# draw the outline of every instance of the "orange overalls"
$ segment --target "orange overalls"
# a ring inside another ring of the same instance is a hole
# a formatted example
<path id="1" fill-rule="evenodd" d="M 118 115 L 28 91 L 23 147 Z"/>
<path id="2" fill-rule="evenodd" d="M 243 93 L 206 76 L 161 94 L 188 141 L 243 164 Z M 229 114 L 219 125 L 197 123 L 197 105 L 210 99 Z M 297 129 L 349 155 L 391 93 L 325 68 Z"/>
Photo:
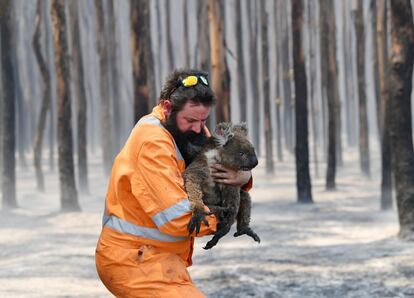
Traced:
<path id="1" fill-rule="evenodd" d="M 170 133 L 159 122 L 165 118 L 162 109 L 159 105 L 154 108 L 152 113 L 140 119 L 132 131 L 124 147 L 115 159 L 110 179 L 102 230 L 96 249 L 96 265 L 99 276 L 106 287 L 117 297 L 205 297 L 193 284 L 186 268 L 192 264 L 191 258 L 193 250 L 194 238 L 188 235 L 187 225 L 192 215 L 191 207 L 186 195 L 182 174 L 185 168 L 185 162 Z M 198 236 L 213 234 L 216 229 L 216 219 L 212 215 L 207 217 L 210 226 L 202 225 Z"/>

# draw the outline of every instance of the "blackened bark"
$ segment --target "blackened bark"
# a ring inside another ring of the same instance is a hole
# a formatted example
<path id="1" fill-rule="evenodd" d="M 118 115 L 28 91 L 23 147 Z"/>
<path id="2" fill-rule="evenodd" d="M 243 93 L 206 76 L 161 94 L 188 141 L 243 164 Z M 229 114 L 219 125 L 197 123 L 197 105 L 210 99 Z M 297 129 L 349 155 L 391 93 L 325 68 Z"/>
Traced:
<path id="1" fill-rule="evenodd" d="M 266 165 L 266 174 L 273 174 L 274 170 L 273 157 L 272 132 L 271 114 L 270 99 L 270 95 L 269 60 L 268 32 L 267 30 L 268 22 L 268 17 L 266 11 L 265 2 L 261 2 L 260 5 L 261 25 L 262 59 L 262 86 L 263 90 L 264 110 L 264 123 L 265 143 Z"/>
<path id="2" fill-rule="evenodd" d="M 113 154 L 112 117 L 110 110 L 109 68 L 108 57 L 108 48 L 105 42 L 105 22 L 103 6 L 103 1 L 99 0 L 95 0 L 97 37 L 97 49 L 99 57 L 100 73 L 100 88 L 101 104 L 100 108 L 101 112 L 101 137 L 103 165 L 105 175 L 109 175 L 112 166 Z"/>
<path id="3" fill-rule="evenodd" d="M 258 48 L 257 44 L 258 36 L 258 31 L 257 0 L 253 0 L 249 1 L 246 1 L 247 6 L 249 30 L 249 49 L 250 73 L 250 77 L 252 93 L 251 97 L 253 106 L 253 119 L 252 128 L 253 143 L 255 147 L 257 154 L 260 155 L 261 153 L 260 138 L 260 128 L 259 124 L 260 118 L 260 101 L 258 73 Z"/>
<path id="4" fill-rule="evenodd" d="M 149 5 L 148 1 L 142 0 L 131 0 L 130 4 L 131 10 L 131 47 L 133 70 L 134 98 L 134 117 L 136 122 L 144 115 L 148 113 L 150 109 L 149 102 L 149 88 L 147 67 L 146 63 L 148 63 L 147 57 L 148 47 L 148 42 L 150 42 L 149 35 Z"/>
<path id="5" fill-rule="evenodd" d="M 3 130 L 3 157 L 2 180 L 2 209 L 17 208 L 16 192 L 15 169 L 16 165 L 15 156 L 16 139 L 15 132 L 15 84 L 13 72 L 13 68 L 17 66 L 12 64 L 12 51 L 16 51 L 15 43 L 13 39 L 13 1 L 9 0 L 5 0 L 2 4 L 2 10 L 0 14 L 0 25 L 1 47 L 0 51 L 1 55 L 1 68 L 2 88 L 3 114 L 2 124 L 0 128 Z"/>
<path id="6" fill-rule="evenodd" d="M 391 21 L 392 51 L 390 63 L 390 97 L 388 103 L 388 107 L 390 119 L 389 133 L 392 144 L 392 166 L 395 179 L 397 203 L 400 226 L 399 237 L 406 239 L 414 240 L 414 189 L 413 185 L 414 177 L 414 157 L 412 137 L 411 93 L 412 91 L 412 80 L 414 57 L 414 30 L 413 17 L 411 5 L 409 0 L 393 0 L 391 3 Z"/>
<path id="7" fill-rule="evenodd" d="M 73 47 L 72 53 L 73 57 L 74 71 L 75 75 L 73 77 L 75 81 L 77 104 L 77 119 L 78 127 L 77 125 L 78 140 L 77 144 L 78 170 L 79 189 L 81 193 L 89 193 L 88 180 L 88 174 L 87 163 L 88 159 L 87 150 L 87 101 L 84 74 L 84 67 L 81 40 L 81 33 L 78 16 L 80 12 L 79 9 L 79 4 L 76 0 L 69 3 L 70 7 L 70 11 L 72 27 L 71 31 Z"/>
<path id="8" fill-rule="evenodd" d="M 184 29 L 183 40 L 183 46 L 184 62 L 184 66 L 186 67 L 190 67 L 191 63 L 190 58 L 190 52 L 189 39 L 188 10 L 188 0 L 183 0 L 183 5 L 182 9 L 183 13 L 183 25 Z"/>
<path id="9" fill-rule="evenodd" d="M 387 24 L 387 0 L 380 0 L 379 3 L 376 15 L 377 21 L 377 29 L 376 27 L 377 39 L 378 67 L 379 76 L 380 94 L 378 95 L 380 98 L 380 111 L 379 115 L 380 119 L 381 141 L 381 160 L 382 170 L 381 193 L 381 210 L 386 210 L 391 209 L 393 205 L 392 194 L 392 182 L 391 159 L 391 152 L 388 129 L 389 125 L 389 112 L 386 108 L 389 97 L 389 92 L 388 79 L 389 75 L 388 64 Z"/>
<path id="10" fill-rule="evenodd" d="M 42 147 L 44 131 L 47 115 L 50 108 L 51 94 L 50 74 L 48 66 L 42 53 L 40 42 L 41 33 L 40 31 L 44 8 L 45 0 L 38 0 L 37 5 L 36 20 L 35 31 L 32 42 L 34 51 L 44 85 L 43 98 L 36 131 L 33 148 L 34 164 L 36 175 L 37 190 L 44 191 L 44 180 L 42 168 Z"/>
<path id="11" fill-rule="evenodd" d="M 293 52 L 294 76 L 296 99 L 295 113 L 296 139 L 295 153 L 296 161 L 296 173 L 297 181 L 298 203 L 312 203 L 311 183 L 309 171 L 309 160 L 308 137 L 307 88 L 302 86 L 307 86 L 307 82 L 301 36 L 302 36 L 303 12 L 303 0 L 292 0 L 292 20 Z"/>
<path id="12" fill-rule="evenodd" d="M 239 99 L 240 109 L 241 121 L 247 121 L 247 109 L 246 86 L 246 81 L 244 65 L 243 48 L 243 44 L 242 21 L 242 13 L 241 0 L 236 0 L 235 5 L 235 21 L 236 35 L 237 57 L 237 79 Z"/>
<path id="13" fill-rule="evenodd" d="M 53 26 L 56 76 L 57 88 L 58 129 L 58 155 L 60 187 L 61 197 L 61 211 L 78 211 L 80 210 L 74 176 L 73 145 L 72 137 L 71 114 L 70 74 L 67 37 L 67 29 L 64 0 L 53 0 L 51 6 L 51 13 Z"/>
<path id="14" fill-rule="evenodd" d="M 171 15 L 170 6 L 170 1 L 172 0 L 165 0 L 166 10 L 165 8 L 166 18 L 166 33 L 167 45 L 168 65 L 168 72 L 170 72 L 174 69 L 175 65 L 174 56 L 173 46 L 171 32 L 172 23 L 170 13 Z M 144 5 L 149 6 L 149 2 Z M 149 1 L 145 1 L 143 2 L 147 2 Z"/>
<path id="15" fill-rule="evenodd" d="M 276 77 L 275 84 L 275 93 L 276 125 L 276 142 L 278 161 L 283 161 L 282 135 L 282 131 L 281 126 L 282 126 L 281 119 L 281 113 L 282 97 L 280 85 L 282 73 L 281 60 L 282 60 L 281 55 L 282 50 L 281 39 L 280 37 L 281 35 L 280 14 L 281 10 L 280 0 L 273 2 L 274 6 L 274 29 L 276 33 L 275 39 L 275 54 L 276 66 L 275 73 Z"/>
<path id="16" fill-rule="evenodd" d="M 364 23 L 362 7 L 362 0 L 357 0 L 357 8 L 355 12 L 355 23 L 357 42 L 357 65 L 358 87 L 359 109 L 359 138 L 360 160 L 360 164 L 362 172 L 365 176 L 370 176 L 370 168 L 369 145 L 369 135 L 368 128 L 367 107 L 366 90 L 365 75 L 365 42 Z"/>
<path id="17" fill-rule="evenodd" d="M 227 63 L 225 46 L 224 29 L 224 20 L 223 11 L 219 9 L 220 5 L 220 0 L 208 0 L 208 6 L 210 25 L 210 35 L 212 78 L 212 87 L 217 98 L 216 111 L 216 122 L 227 122 L 231 120 L 230 101 L 230 74 Z"/>

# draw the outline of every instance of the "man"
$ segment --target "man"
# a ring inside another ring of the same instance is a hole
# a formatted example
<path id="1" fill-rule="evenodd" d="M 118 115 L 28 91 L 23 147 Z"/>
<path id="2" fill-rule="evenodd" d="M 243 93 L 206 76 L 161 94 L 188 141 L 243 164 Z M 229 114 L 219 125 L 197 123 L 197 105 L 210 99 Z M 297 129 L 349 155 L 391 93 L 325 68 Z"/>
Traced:
<path id="1" fill-rule="evenodd" d="M 186 268 L 192 264 L 191 258 L 193 250 L 194 236 L 203 236 L 215 233 L 217 221 L 213 214 L 206 217 L 208 225 L 202 224 L 198 235 L 189 235 L 187 227 L 192 215 L 191 208 L 184 187 L 182 174 L 193 153 L 191 148 L 202 146 L 203 142 L 209 135 L 205 122 L 214 103 L 214 97 L 205 73 L 193 70 L 181 70 L 171 74 L 164 85 L 160 95 L 159 103 L 150 114 L 141 118 L 132 131 L 125 145 L 115 159 L 108 189 L 102 230 L 96 249 L 96 263 L 98 274 L 105 285 L 116 297 L 205 297 L 193 284 Z M 251 181 L 251 172 L 238 172 L 216 165 L 213 171 L 213 177 L 218 181 L 227 184 L 250 187 Z"/>

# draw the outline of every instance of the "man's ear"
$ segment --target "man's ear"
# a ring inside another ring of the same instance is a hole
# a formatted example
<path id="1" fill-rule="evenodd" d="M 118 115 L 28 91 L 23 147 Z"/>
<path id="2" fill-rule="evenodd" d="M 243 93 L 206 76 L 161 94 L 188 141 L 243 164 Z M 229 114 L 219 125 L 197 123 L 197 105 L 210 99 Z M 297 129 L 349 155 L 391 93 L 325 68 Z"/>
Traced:
<path id="1" fill-rule="evenodd" d="M 163 111 L 166 118 L 168 118 L 170 116 L 172 108 L 172 104 L 170 100 L 168 99 L 164 100 L 163 99 L 162 105 Z"/>

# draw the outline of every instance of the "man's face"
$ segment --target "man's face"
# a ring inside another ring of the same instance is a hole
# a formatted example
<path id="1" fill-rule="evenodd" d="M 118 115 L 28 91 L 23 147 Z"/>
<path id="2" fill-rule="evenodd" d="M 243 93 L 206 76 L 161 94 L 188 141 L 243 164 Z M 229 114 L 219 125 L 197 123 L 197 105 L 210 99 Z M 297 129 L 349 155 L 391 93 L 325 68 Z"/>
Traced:
<path id="1" fill-rule="evenodd" d="M 208 118 L 211 108 L 204 106 L 200 104 L 197 104 L 189 100 L 183 107 L 176 115 L 176 124 L 178 128 L 181 132 L 186 133 L 191 131 L 197 134 L 199 134 L 204 128 L 207 117 Z"/>
<path id="2" fill-rule="evenodd" d="M 204 129 L 205 123 L 211 108 L 188 101 L 180 111 L 171 113 L 167 115 L 167 119 L 164 125 L 172 135 L 184 158 L 187 165 L 191 162 L 192 159 L 205 143 L 207 139 Z"/>

